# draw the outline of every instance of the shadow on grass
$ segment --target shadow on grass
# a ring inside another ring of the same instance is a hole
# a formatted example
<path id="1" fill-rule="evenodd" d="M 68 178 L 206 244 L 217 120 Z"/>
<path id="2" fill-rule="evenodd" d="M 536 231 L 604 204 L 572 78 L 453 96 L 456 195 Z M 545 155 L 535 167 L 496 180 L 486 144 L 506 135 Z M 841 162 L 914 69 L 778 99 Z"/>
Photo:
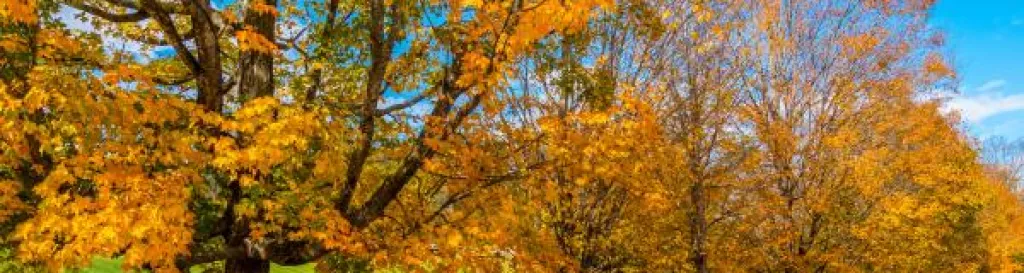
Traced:
<path id="1" fill-rule="evenodd" d="M 80 271 L 82 273 L 119 273 L 124 272 L 121 268 L 121 259 L 119 258 L 114 259 L 102 258 L 94 258 L 90 267 L 85 268 Z M 271 264 L 270 273 L 314 273 L 314 262 L 302 265 L 296 266 L 282 266 L 274 264 Z M 203 268 L 200 266 L 195 266 L 190 269 L 191 273 L 203 273 Z"/>

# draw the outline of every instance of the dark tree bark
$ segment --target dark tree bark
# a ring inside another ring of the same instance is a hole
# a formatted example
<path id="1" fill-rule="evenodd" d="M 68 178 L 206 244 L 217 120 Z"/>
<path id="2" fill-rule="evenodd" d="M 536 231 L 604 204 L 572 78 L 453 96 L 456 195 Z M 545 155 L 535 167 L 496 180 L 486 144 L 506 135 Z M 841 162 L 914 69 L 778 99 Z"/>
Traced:
<path id="1" fill-rule="evenodd" d="M 683 126 L 684 142 L 688 145 L 687 160 L 688 171 L 692 179 L 689 189 L 690 204 L 693 209 L 688 213 L 690 240 L 690 261 L 696 272 L 701 273 L 709 273 L 707 248 L 708 234 L 710 223 L 708 219 L 709 187 L 711 182 L 707 170 L 711 164 L 710 155 L 714 152 L 717 133 L 706 136 L 691 133 L 708 130 L 706 125 L 714 122 L 709 115 L 713 109 L 707 109 L 705 103 L 708 99 L 707 89 L 701 88 L 699 80 L 692 75 L 687 78 L 688 85 L 693 87 L 682 104 L 687 105 L 684 116 L 680 121 L 686 122 Z M 716 133 L 719 129 L 712 125 L 711 130 Z"/>
<path id="2" fill-rule="evenodd" d="M 222 66 L 219 54 L 220 50 L 218 42 L 218 34 L 219 30 L 212 20 L 212 9 L 208 0 L 196 0 L 191 2 L 190 11 L 192 14 L 192 30 L 195 35 L 195 42 L 197 50 L 200 68 L 199 74 L 196 76 L 198 91 L 198 99 L 200 104 L 204 105 L 208 111 L 219 112 L 222 110 L 224 89 L 222 86 Z"/>
<path id="3" fill-rule="evenodd" d="M 225 261 L 225 273 L 268 273 L 270 270 L 270 261 L 268 260 L 257 257 L 244 257 L 234 257 L 230 258 Z"/>
<path id="4" fill-rule="evenodd" d="M 385 36 L 384 23 L 386 19 L 385 8 L 382 0 L 370 1 L 370 48 L 371 64 L 367 76 L 367 86 L 364 93 L 360 116 L 359 130 L 361 135 L 359 147 L 349 155 L 349 164 L 346 174 L 346 183 L 341 195 L 340 201 L 343 211 L 347 209 L 366 162 L 371 153 L 374 138 L 377 104 L 383 92 L 386 69 L 390 60 L 391 50 L 391 43 Z"/>
<path id="5" fill-rule="evenodd" d="M 691 186 L 690 191 L 693 209 L 690 214 L 691 257 L 690 258 L 696 272 L 701 273 L 709 273 L 707 263 L 707 254 L 705 244 L 707 240 L 707 236 L 708 222 L 706 217 L 707 203 L 705 198 L 704 185 L 699 182 Z"/>

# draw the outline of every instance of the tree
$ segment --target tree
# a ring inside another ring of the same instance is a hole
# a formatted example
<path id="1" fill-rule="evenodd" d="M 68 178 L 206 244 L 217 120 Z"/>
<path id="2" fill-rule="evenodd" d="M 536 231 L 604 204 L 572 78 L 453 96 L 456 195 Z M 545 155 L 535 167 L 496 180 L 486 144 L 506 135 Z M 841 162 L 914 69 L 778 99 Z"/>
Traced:
<path id="1" fill-rule="evenodd" d="M 1024 139 L 1020 139 L 1013 141 L 1008 140 L 1004 137 L 999 136 L 989 138 L 981 143 L 981 147 L 982 159 L 997 175 L 1001 176 L 1001 180 L 1013 190 L 1018 189 L 1020 181 L 1024 175 Z"/>
<path id="2" fill-rule="evenodd" d="M 752 88 L 744 95 L 749 105 L 745 112 L 759 146 L 761 190 L 755 200 L 762 208 L 746 222 L 759 223 L 747 232 L 751 240 L 765 246 L 758 251 L 767 259 L 751 265 L 764 271 L 805 272 L 873 270 L 896 271 L 968 270 L 983 263 L 975 258 L 982 239 L 976 235 L 977 221 L 972 218 L 983 201 L 970 196 L 985 180 L 963 139 L 939 113 L 935 102 L 917 102 L 917 95 L 948 82 L 954 75 L 934 48 L 939 43 L 922 23 L 929 3 L 920 1 L 819 2 L 775 1 L 759 7 L 757 31 L 766 36 L 754 50 L 758 60 Z M 945 252 L 956 245 L 957 251 Z"/>
<path id="3" fill-rule="evenodd" d="M 4 121 L 9 133 L 4 135 L 5 196 L 18 191 L 19 198 L 4 198 L 5 202 L 36 201 L 13 235 L 21 256 L 57 268 L 86 264 L 91 255 L 123 255 L 127 266 L 167 271 L 182 270 L 193 264 L 224 259 L 227 272 L 266 272 L 270 261 L 285 264 L 305 263 L 333 250 L 356 254 L 383 248 L 404 236 L 388 222 L 391 207 L 449 142 L 472 146 L 487 142 L 480 139 L 455 140 L 485 124 L 471 121 L 480 106 L 490 103 L 510 60 L 530 50 L 534 42 L 550 33 L 577 30 L 593 11 L 611 5 L 603 1 L 414 2 L 322 3 L 255 1 L 216 7 L 208 1 L 75 1 L 62 3 L 84 12 L 97 30 L 77 33 L 48 25 L 27 47 L 49 49 L 29 54 L 37 59 L 14 63 L 29 71 L 4 82 Z M 74 41 L 68 35 L 89 35 L 100 31 L 148 46 L 169 46 L 175 52 L 167 58 L 113 58 L 105 56 L 97 41 Z M 14 28 L 53 16 L 31 1 L 8 4 L 4 16 L 15 18 Z M 436 179 L 443 195 L 461 194 L 446 183 L 454 179 Z M 485 179 L 461 179 L 465 191 L 483 185 Z M 76 59 L 82 65 L 71 67 L 47 60 Z M 439 211 L 448 208 L 441 202 L 429 205 Z M 559 13 L 558 20 L 536 20 Z M 4 44 L 25 43 L 15 37 Z"/>
<path id="4" fill-rule="evenodd" d="M 1022 269 L 1024 210 L 1015 186 L 1009 144 L 975 146 L 929 93 L 955 84 L 956 74 L 942 52 L 942 36 L 925 21 L 933 1 L 807 1 L 702 0 L 326 1 L 261 0 L 232 2 L 161 0 L 15 0 L 0 3 L 0 250 L 3 268 L 60 270 L 85 266 L 93 257 L 122 257 L 126 268 L 176 273 L 197 265 L 222 265 L 225 272 L 268 272 L 272 262 L 287 265 L 319 261 L 321 269 L 348 270 L 382 268 L 416 271 L 614 272 L 877 272 L 1011 272 Z M 85 22 L 69 27 L 71 15 Z"/>
<path id="5" fill-rule="evenodd" d="M 664 27 L 657 13 L 660 4 L 637 1 L 620 3 L 615 11 L 600 14 L 581 32 L 553 36 L 541 43 L 541 48 L 519 61 L 517 72 L 504 96 L 513 100 L 508 118 L 539 136 L 536 148 L 525 153 L 539 165 L 528 177 L 525 185 L 514 188 L 521 213 L 519 238 L 547 257 L 541 264 L 548 271 L 615 272 L 664 268 L 664 255 L 656 249 L 662 246 L 663 231 L 651 232 L 671 220 L 658 218 L 659 213 L 665 213 L 670 205 L 664 191 L 654 182 L 659 163 L 665 161 L 661 150 L 664 143 L 653 104 L 658 94 L 640 78 L 659 73 L 664 64 L 648 56 L 650 50 L 656 50 Z"/>
<path id="6" fill-rule="evenodd" d="M 671 147 L 673 162 L 665 162 L 670 171 L 660 176 L 671 190 L 670 198 L 678 201 L 674 211 L 680 212 L 685 223 L 676 228 L 687 233 L 674 235 L 686 239 L 687 259 L 690 268 L 696 272 L 711 272 L 716 255 L 733 255 L 726 244 L 721 244 L 719 229 L 737 215 L 745 198 L 740 192 L 750 188 L 751 170 L 757 165 L 752 138 L 745 134 L 740 112 L 743 101 L 740 94 L 749 87 L 749 75 L 744 70 L 753 65 L 748 46 L 750 38 L 742 29 L 747 25 L 742 13 L 746 4 L 741 1 L 709 1 L 705 2 L 681 2 L 674 8 L 684 11 L 667 18 L 671 27 L 666 44 L 672 50 L 660 57 L 668 59 L 668 71 L 658 80 L 664 84 L 665 99 L 659 116 Z"/>

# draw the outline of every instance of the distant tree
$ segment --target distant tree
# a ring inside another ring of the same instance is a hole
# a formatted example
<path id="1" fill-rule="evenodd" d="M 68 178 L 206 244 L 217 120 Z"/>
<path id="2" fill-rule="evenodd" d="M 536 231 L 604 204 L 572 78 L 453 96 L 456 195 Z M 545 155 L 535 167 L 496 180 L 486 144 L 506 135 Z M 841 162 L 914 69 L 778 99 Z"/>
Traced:
<path id="1" fill-rule="evenodd" d="M 1024 138 L 1014 140 L 1010 140 L 1002 136 L 995 136 L 986 139 L 981 145 L 982 160 L 989 165 L 1000 179 L 1013 190 L 1019 189 L 1022 179 L 1024 179 Z"/>

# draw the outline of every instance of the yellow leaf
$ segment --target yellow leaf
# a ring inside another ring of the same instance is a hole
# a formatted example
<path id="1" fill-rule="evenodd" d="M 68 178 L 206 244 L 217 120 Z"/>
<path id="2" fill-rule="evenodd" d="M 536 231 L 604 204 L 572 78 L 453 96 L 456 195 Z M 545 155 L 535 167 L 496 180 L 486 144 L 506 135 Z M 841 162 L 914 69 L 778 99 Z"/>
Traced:
<path id="1" fill-rule="evenodd" d="M 462 240 L 462 235 L 457 232 L 455 232 L 448 236 L 446 242 L 449 247 L 457 247 L 461 244 Z"/>

